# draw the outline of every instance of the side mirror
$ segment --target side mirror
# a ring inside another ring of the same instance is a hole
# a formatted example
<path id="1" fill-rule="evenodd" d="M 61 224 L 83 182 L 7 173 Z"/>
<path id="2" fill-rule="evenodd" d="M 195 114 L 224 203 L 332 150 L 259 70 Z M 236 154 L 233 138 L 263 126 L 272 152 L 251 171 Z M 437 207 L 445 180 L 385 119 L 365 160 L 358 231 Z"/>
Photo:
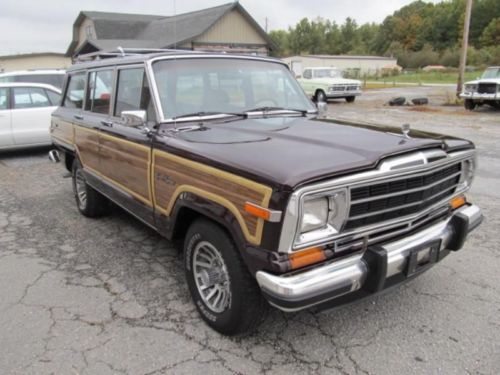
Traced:
<path id="1" fill-rule="evenodd" d="M 302 75 L 298 74 L 294 77 L 297 79 L 303 78 L 302 77 Z"/>
<path id="2" fill-rule="evenodd" d="M 318 117 L 321 118 L 325 118 L 328 110 L 328 106 L 326 102 L 322 101 L 318 101 L 316 104 L 316 105 L 318 109 Z"/>
<path id="3" fill-rule="evenodd" d="M 121 114 L 121 125 L 130 127 L 145 126 L 147 119 L 147 115 L 146 111 L 142 110 L 135 110 L 131 111 L 123 111 Z"/>

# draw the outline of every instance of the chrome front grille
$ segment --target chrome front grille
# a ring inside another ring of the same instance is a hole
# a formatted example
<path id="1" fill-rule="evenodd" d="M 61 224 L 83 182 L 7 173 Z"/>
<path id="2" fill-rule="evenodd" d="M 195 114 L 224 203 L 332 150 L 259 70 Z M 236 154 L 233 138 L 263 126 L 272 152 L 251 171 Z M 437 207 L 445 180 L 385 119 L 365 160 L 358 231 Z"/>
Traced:
<path id="1" fill-rule="evenodd" d="M 351 189 L 351 205 L 348 219 L 344 228 L 346 230 L 352 230 L 357 228 L 380 223 L 409 215 L 413 215 L 430 207 L 454 193 L 460 181 L 461 169 L 461 163 L 457 163 L 417 176 L 395 179 L 385 182 L 356 187 Z"/>

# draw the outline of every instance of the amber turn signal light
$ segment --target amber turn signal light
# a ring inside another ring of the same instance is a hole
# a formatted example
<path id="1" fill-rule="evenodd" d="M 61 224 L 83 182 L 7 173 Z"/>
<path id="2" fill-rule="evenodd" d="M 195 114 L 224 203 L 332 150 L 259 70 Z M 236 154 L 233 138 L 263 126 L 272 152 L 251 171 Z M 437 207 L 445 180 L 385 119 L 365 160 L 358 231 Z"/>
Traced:
<path id="1" fill-rule="evenodd" d="M 323 249 L 318 247 L 315 247 L 298 252 L 290 255 L 289 258 L 292 269 L 296 269 L 300 268 L 316 263 L 320 262 L 326 259 Z"/>
<path id="2" fill-rule="evenodd" d="M 465 196 L 461 195 L 450 200 L 450 206 L 454 209 L 456 209 L 466 204 L 466 201 Z"/>
<path id="3" fill-rule="evenodd" d="M 259 218 L 272 222 L 279 222 L 281 218 L 281 211 L 277 211 L 269 209 L 264 208 L 252 203 L 248 202 L 246 202 L 244 206 L 244 210 L 248 213 Z"/>

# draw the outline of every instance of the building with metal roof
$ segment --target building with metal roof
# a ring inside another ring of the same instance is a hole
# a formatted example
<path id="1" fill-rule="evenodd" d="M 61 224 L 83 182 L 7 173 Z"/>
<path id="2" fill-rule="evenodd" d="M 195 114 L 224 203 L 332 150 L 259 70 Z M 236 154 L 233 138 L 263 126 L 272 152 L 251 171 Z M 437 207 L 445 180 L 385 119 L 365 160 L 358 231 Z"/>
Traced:
<path id="1" fill-rule="evenodd" d="M 171 48 L 206 51 L 220 51 L 261 55 L 267 55 L 274 47 L 273 43 L 265 31 L 237 1 L 219 6 L 173 16 L 148 15 L 85 11 L 80 12 L 73 25 L 73 38 L 65 55 L 73 58 L 79 55 L 108 50 L 115 50 L 119 47 L 126 48 Z"/>

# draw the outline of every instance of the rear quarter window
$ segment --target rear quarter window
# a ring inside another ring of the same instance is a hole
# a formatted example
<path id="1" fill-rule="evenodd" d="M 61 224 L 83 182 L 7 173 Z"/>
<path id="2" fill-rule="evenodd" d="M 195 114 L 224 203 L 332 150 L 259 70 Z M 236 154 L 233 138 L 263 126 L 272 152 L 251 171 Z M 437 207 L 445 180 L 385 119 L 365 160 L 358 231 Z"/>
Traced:
<path id="1" fill-rule="evenodd" d="M 81 109 L 83 105 L 84 94 L 85 90 L 85 72 L 69 75 L 67 88 L 63 102 L 64 107 Z"/>

